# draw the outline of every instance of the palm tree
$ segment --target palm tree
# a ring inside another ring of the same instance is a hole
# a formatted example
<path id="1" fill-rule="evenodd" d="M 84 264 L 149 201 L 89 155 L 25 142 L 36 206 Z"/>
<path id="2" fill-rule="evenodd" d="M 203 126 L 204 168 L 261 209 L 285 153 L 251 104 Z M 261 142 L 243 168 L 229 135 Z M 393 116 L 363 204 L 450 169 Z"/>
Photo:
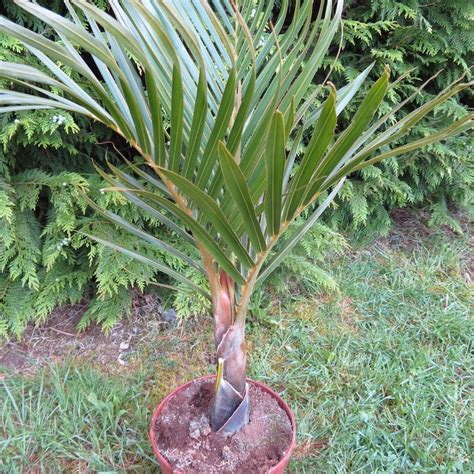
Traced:
<path id="1" fill-rule="evenodd" d="M 321 2 L 316 9 L 313 0 L 283 1 L 277 16 L 274 1 L 200 0 L 110 0 L 111 13 L 105 13 L 85 0 L 64 0 L 70 14 L 67 19 L 26 0 L 16 0 L 28 12 L 38 17 L 56 32 L 61 41 L 55 42 L 1 17 L 0 31 L 20 40 L 39 61 L 40 67 L 0 62 L 0 76 L 10 82 L 13 88 L 0 91 L 0 112 L 8 113 L 28 109 L 55 108 L 85 115 L 110 127 L 141 155 L 148 168 L 129 161 L 126 171 L 110 165 L 110 172 L 99 171 L 110 184 L 108 189 L 121 192 L 137 207 L 156 218 L 199 249 L 199 262 L 111 212 L 96 208 L 111 221 L 158 248 L 169 252 L 208 277 L 209 293 L 161 261 L 93 235 L 92 239 L 152 266 L 205 295 L 212 302 L 218 370 L 211 419 L 213 431 L 236 432 L 248 419 L 248 393 L 246 387 L 245 323 L 250 296 L 312 226 L 338 193 L 347 175 L 390 157 L 401 155 L 473 127 L 473 114 L 454 122 L 448 128 L 404 146 L 391 145 L 437 106 L 470 85 L 456 82 L 433 99 L 400 118 L 397 113 L 407 100 L 382 116 L 376 116 L 377 108 L 390 87 L 388 66 L 363 99 L 346 130 L 337 130 L 337 118 L 365 81 L 371 66 L 339 91 L 331 82 L 311 85 L 340 26 L 343 0 Z M 292 222 L 306 210 L 307 219 L 284 245 L 275 246 Z M 305 136 L 310 136 L 303 155 L 298 152 Z M 82 79 L 75 82 L 64 70 L 71 70 Z M 327 95 L 321 106 L 315 107 L 315 99 Z"/>

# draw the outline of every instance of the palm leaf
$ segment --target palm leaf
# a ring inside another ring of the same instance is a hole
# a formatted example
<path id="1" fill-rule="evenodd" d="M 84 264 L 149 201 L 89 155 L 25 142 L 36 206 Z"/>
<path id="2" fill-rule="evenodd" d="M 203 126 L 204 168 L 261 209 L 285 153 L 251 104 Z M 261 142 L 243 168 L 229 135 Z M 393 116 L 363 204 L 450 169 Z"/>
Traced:
<path id="1" fill-rule="evenodd" d="M 394 121 L 405 102 L 397 105 L 391 111 L 374 121 L 379 104 L 390 86 L 388 68 L 368 92 L 346 130 L 334 132 L 337 117 L 362 88 L 373 65 L 366 68 L 352 82 L 337 90 L 331 84 L 329 96 L 322 106 L 313 110 L 315 100 L 326 90 L 323 83 L 310 89 L 340 26 L 343 0 L 320 2 L 315 20 L 311 16 L 316 3 L 311 0 L 296 2 L 290 16 L 289 0 L 282 0 L 277 19 L 273 20 L 275 2 L 247 2 L 189 0 L 184 9 L 182 0 L 119 0 L 111 2 L 112 16 L 85 0 L 65 1 L 71 19 L 64 18 L 32 2 L 19 0 L 18 4 L 53 28 L 62 42 L 56 42 L 0 17 L 0 31 L 22 42 L 41 62 L 38 68 L 0 61 L 0 77 L 22 87 L 22 91 L 0 89 L 0 112 L 7 113 L 31 109 L 59 108 L 98 120 L 125 138 L 141 157 L 123 169 L 110 165 L 111 174 L 99 171 L 115 191 L 120 191 L 130 202 L 162 223 L 200 249 L 208 276 L 224 270 L 235 282 L 237 297 L 241 288 L 251 288 L 261 268 L 260 283 L 276 267 L 329 205 L 346 175 L 387 158 L 407 153 L 473 127 L 471 115 L 428 137 L 401 146 L 393 145 L 439 105 L 471 84 L 453 84 L 432 100 Z M 202 272 L 204 266 L 112 212 L 100 210 L 110 220 L 161 251 L 168 251 Z M 277 242 L 292 221 L 328 189 L 330 194 L 286 244 L 279 248 Z M 164 265 L 127 248 L 128 255 L 154 265 Z M 298 154 L 306 135 L 311 137 L 304 153 Z M 96 67 L 85 61 L 82 52 L 89 53 Z M 102 243 L 118 250 L 120 246 L 102 239 Z M 63 67 L 70 68 L 77 80 L 65 73 Z M 186 277 L 175 278 L 190 285 Z"/>
<path id="2" fill-rule="evenodd" d="M 279 233 L 280 228 L 282 205 L 282 199 L 283 179 L 286 159 L 285 146 L 285 137 L 287 133 L 285 129 L 284 117 L 282 113 L 278 111 L 274 113 L 267 142 L 265 158 L 266 170 L 266 179 L 267 187 L 265 197 L 265 213 L 267 224 L 267 234 L 271 236 L 275 236 Z"/>
<path id="3" fill-rule="evenodd" d="M 261 230 L 244 176 L 239 166 L 225 145 L 221 142 L 218 148 L 221 170 L 230 195 L 235 203 L 241 214 L 250 240 L 255 249 L 259 252 L 263 251 L 266 247 L 265 240 Z"/>

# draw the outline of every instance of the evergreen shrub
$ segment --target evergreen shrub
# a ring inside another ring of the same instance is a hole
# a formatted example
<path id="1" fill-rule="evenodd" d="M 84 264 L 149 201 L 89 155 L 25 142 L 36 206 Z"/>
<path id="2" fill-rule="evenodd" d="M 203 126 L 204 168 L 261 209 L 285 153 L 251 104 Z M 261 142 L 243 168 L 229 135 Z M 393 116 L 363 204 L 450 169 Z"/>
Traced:
<path id="1" fill-rule="evenodd" d="M 414 92 L 424 81 L 439 73 L 418 97 L 418 105 L 430 99 L 446 86 L 463 75 L 470 79 L 474 55 L 474 3 L 470 0 L 438 0 L 434 1 L 414 0 L 397 1 L 383 0 L 356 0 L 346 2 L 343 20 L 342 50 L 331 78 L 337 84 L 351 80 L 374 60 L 376 64 L 369 75 L 378 78 L 385 63 L 389 64 L 395 78 L 408 73 L 413 80 L 397 84 L 388 95 L 380 113 L 385 112 Z M 474 140 L 466 133 L 416 151 L 416 159 L 391 159 L 362 171 L 348 180 L 340 197 L 338 210 L 330 215 L 333 228 L 356 229 L 363 226 L 370 231 L 386 234 L 391 227 L 390 210 L 413 205 L 430 211 L 430 225 L 446 225 L 461 233 L 461 227 L 450 211 L 460 207 L 472 211 L 474 174 L 473 170 Z M 473 104 L 473 95 L 471 90 L 452 98 L 440 107 L 434 117 L 413 128 L 405 138 L 405 142 L 428 136 L 452 120 L 466 115 Z M 357 104 L 345 110 L 345 117 L 350 117 Z M 400 116 L 412 109 L 406 107 L 400 110 Z M 338 52 L 335 45 L 332 57 Z"/>

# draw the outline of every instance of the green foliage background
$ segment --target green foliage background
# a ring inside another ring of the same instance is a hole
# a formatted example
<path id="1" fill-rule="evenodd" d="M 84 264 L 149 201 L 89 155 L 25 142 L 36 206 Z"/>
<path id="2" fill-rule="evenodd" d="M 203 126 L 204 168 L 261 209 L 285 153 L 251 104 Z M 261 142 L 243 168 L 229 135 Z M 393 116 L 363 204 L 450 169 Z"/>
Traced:
<path id="1" fill-rule="evenodd" d="M 393 87 L 380 109 L 380 115 L 410 95 L 424 82 L 435 74 L 439 73 L 414 102 L 420 104 L 430 99 L 450 83 L 464 75 L 471 79 L 474 56 L 474 3 L 469 0 L 437 0 L 433 1 L 415 0 L 396 1 L 382 0 L 356 0 L 346 2 L 341 53 L 331 77 L 336 84 L 351 80 L 364 68 L 376 60 L 376 65 L 371 72 L 371 78 L 378 78 L 385 63 L 390 65 L 393 79 L 411 71 L 407 79 Z M 430 212 L 430 225 L 444 224 L 461 233 L 460 225 L 448 210 L 458 206 L 472 209 L 474 174 L 474 140 L 466 134 L 430 146 L 415 155 L 415 159 L 391 159 L 351 177 L 340 194 L 340 209 L 331 215 L 332 224 L 344 229 L 366 226 L 365 232 L 387 233 L 392 223 L 389 214 L 392 209 L 418 204 Z M 448 123 L 465 115 L 473 103 L 472 90 L 453 98 L 437 110 L 434 118 L 415 127 L 405 138 L 407 142 L 427 136 Z M 356 106 L 355 102 L 343 112 L 349 118 Z M 412 110 L 406 106 L 400 113 Z"/>
<path id="2" fill-rule="evenodd" d="M 119 152 L 130 156 L 131 150 L 102 126 L 62 112 L 42 110 L 0 116 L 0 336 L 10 333 L 20 337 L 28 321 L 46 318 L 57 305 L 77 302 L 83 299 L 92 300 L 81 324 L 82 328 L 95 319 L 109 328 L 121 317 L 130 313 L 133 288 L 144 289 L 154 282 L 171 283 L 151 269 L 124 256 L 89 241 L 76 231 L 92 226 L 96 235 L 101 234 L 121 240 L 131 246 L 138 245 L 133 238 L 104 221 L 88 208 L 80 192 L 86 192 L 101 205 L 168 239 L 177 239 L 157 222 L 131 208 L 118 194 L 100 192 L 104 184 L 93 168 L 92 161 L 102 167 L 108 159 L 120 164 Z M 467 74 L 474 47 L 472 21 L 474 6 L 469 0 L 436 2 L 429 4 L 418 1 L 397 2 L 379 0 L 347 2 L 342 42 L 344 50 L 337 60 L 331 80 L 341 86 L 374 60 L 378 62 L 371 74 L 377 78 L 385 62 L 391 65 L 394 78 L 412 69 L 409 81 L 393 88 L 382 108 L 382 113 L 414 91 L 421 82 L 442 69 L 441 73 L 418 99 L 423 102 L 462 74 Z M 464 135 L 430 147 L 409 162 L 393 160 L 369 169 L 349 179 L 340 195 L 338 208 L 330 211 L 328 221 L 333 229 L 348 229 L 366 225 L 370 231 L 387 232 L 390 226 L 389 210 L 416 203 L 431 210 L 431 224 L 444 223 L 459 231 L 459 224 L 449 215 L 448 207 L 452 202 L 468 207 L 472 191 L 472 143 Z M 297 278 L 307 290 L 313 291 L 318 287 L 335 290 L 336 282 L 314 264 L 322 259 L 325 251 L 344 248 L 344 239 L 320 223 L 306 238 L 273 279 L 276 291 L 285 291 L 286 285 Z M 465 114 L 472 96 L 465 95 L 451 100 L 432 120 L 411 132 L 419 138 Z M 206 310 L 206 302 L 198 296 L 178 291 L 172 302 L 180 314 L 185 316 Z M 0 60 L 36 62 L 20 45 L 10 38 L 0 35 Z M 48 35 L 43 26 L 26 15 L 9 0 L 0 6 L 0 14 Z M 41 2 L 63 14 L 63 1 Z M 162 253 L 169 266 L 180 265 L 177 260 Z M 108 2 L 101 0 L 96 2 L 104 8 Z M 142 248 L 141 252 L 157 252 L 152 249 Z M 354 109 L 348 108 L 346 112 L 350 117 Z M 193 252 L 183 245 L 183 251 Z"/>
<path id="3" fill-rule="evenodd" d="M 92 162 L 104 167 L 107 160 L 121 164 L 118 154 L 125 153 L 130 159 L 130 149 L 105 127 L 65 113 L 50 110 L 0 115 L 0 335 L 13 334 L 20 337 L 29 320 L 46 318 L 57 305 L 75 303 L 84 298 L 91 301 L 80 325 L 84 327 L 93 320 L 101 321 L 108 329 L 121 317 L 130 313 L 132 288 L 144 289 L 150 281 L 161 280 L 154 270 L 86 239 L 76 231 L 93 226 L 95 232 L 134 246 L 138 245 L 132 237 L 109 224 L 91 211 L 81 193 L 85 193 L 102 206 L 158 234 L 167 232 L 148 216 L 142 215 L 117 193 L 102 193 L 101 188 L 107 185 L 96 173 Z M 34 63 L 36 59 L 10 38 L 0 35 L 0 60 Z M 24 15 L 18 7 L 10 2 L 0 8 L 0 13 L 44 34 L 49 34 L 40 23 Z M 56 1 L 48 6 L 62 13 L 63 1 Z M 173 235 L 165 235 L 165 239 L 173 239 Z M 165 259 L 170 260 L 169 255 L 159 255 Z M 145 253 L 156 251 L 142 248 Z M 180 264 L 171 259 L 170 265 Z"/>

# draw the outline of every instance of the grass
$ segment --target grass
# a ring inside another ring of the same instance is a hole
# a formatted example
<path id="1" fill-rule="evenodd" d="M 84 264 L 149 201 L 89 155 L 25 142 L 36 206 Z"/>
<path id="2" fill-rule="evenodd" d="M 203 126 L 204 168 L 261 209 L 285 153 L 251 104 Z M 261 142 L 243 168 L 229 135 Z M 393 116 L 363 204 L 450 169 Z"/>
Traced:
<path id="1" fill-rule="evenodd" d="M 471 344 L 473 325 L 469 312 L 472 296 L 466 283 L 462 263 L 468 252 L 465 240 L 423 242 L 414 249 L 392 249 L 381 244 L 326 261 L 341 289 L 338 294 L 297 296 L 270 306 L 249 321 L 250 375 L 265 382 L 281 393 L 294 410 L 298 423 L 298 445 L 289 470 L 296 473 L 389 473 L 474 472 L 474 465 L 469 458 L 469 443 L 473 428 L 469 402 L 472 374 Z M 32 467 L 42 472 L 158 472 L 147 438 L 147 426 L 151 409 L 170 390 L 185 380 L 212 370 L 202 337 L 210 339 L 210 324 L 188 322 L 181 328 L 170 329 L 155 345 L 152 338 L 135 354 L 134 371 L 112 376 L 95 366 L 81 366 L 76 362 L 44 369 L 34 377 L 7 376 L 0 387 L 1 409 L 0 472 L 24 472 Z"/>
<path id="2" fill-rule="evenodd" d="M 143 394 L 138 381 L 106 377 L 91 367 L 81 368 L 67 364 L 61 367 L 52 366 L 40 372 L 37 377 L 31 379 L 17 378 L 4 382 L 1 392 L 4 402 L 1 414 L 1 423 L 5 436 L 0 443 L 0 472 L 23 472 L 28 468 L 36 467 L 41 472 L 105 472 L 110 470 L 128 472 L 143 468 L 143 472 L 151 472 L 145 467 L 155 465 L 146 438 L 148 420 L 147 395 Z"/>
<path id="3" fill-rule="evenodd" d="M 454 247 L 446 246 L 437 247 L 436 253 L 422 249 L 409 254 L 392 252 L 381 247 L 344 257 L 335 267 L 342 294 L 324 304 L 303 302 L 304 311 L 298 313 L 301 303 L 295 303 L 295 311 L 286 310 L 278 328 L 269 336 L 260 328 L 255 330 L 253 337 L 266 340 L 252 356 L 252 374 L 264 373 L 263 379 L 271 385 L 279 387 L 296 412 L 299 423 L 299 440 L 307 441 L 308 451 L 291 465 L 295 472 L 472 472 L 474 465 L 469 465 L 469 437 L 473 427 L 468 405 L 470 383 L 472 379 L 472 357 L 470 353 L 473 325 L 469 317 L 469 291 L 461 275 L 459 257 L 465 250 L 462 245 Z M 281 359 L 275 363 L 274 353 Z M 319 453 L 321 444 L 326 448 Z"/>

